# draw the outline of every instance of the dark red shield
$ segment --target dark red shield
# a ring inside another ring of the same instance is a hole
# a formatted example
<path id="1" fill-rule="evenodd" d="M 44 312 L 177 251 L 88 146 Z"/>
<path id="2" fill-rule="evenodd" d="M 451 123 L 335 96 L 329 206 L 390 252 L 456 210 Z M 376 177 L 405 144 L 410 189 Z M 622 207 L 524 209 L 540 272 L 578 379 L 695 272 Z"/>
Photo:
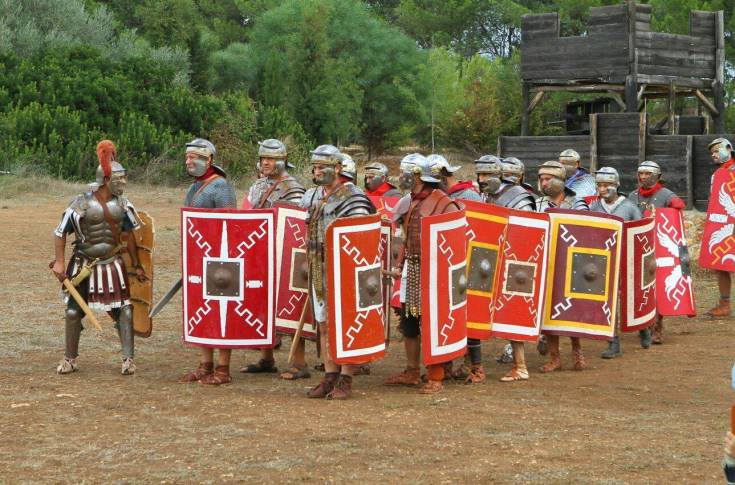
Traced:
<path id="1" fill-rule="evenodd" d="M 496 270 L 497 266 L 500 240 L 508 221 L 510 210 L 504 207 L 478 202 L 463 200 L 468 227 L 467 232 L 468 245 L 467 256 L 467 337 L 484 340 L 490 337 L 491 333 L 490 316 Z"/>
<path id="2" fill-rule="evenodd" d="M 718 169 L 713 176 L 711 191 L 700 252 L 699 261 L 700 266 L 704 268 L 719 270 L 735 273 L 735 170 L 729 169 Z"/>
<path id="3" fill-rule="evenodd" d="M 325 252 L 329 338 L 329 351 L 334 361 L 339 364 L 360 364 L 380 358 L 385 354 L 384 308 L 382 281 L 383 252 L 380 215 L 339 218 L 330 224 L 326 233 Z"/>
<path id="4" fill-rule="evenodd" d="M 464 354 L 466 350 L 467 326 L 466 271 L 467 225 L 463 210 L 450 213 L 423 217 L 421 221 L 421 331 L 424 363 L 428 365 L 446 362 Z"/>
<path id="5" fill-rule="evenodd" d="M 655 222 L 653 218 L 646 218 L 638 220 L 624 222 L 623 251 L 621 269 L 621 296 L 620 307 L 621 315 L 620 322 L 622 331 L 629 332 L 643 329 L 654 323 L 656 316 L 656 287 Z"/>
<path id="6" fill-rule="evenodd" d="M 275 322 L 277 331 L 293 334 L 297 329 L 301 315 L 308 298 L 308 263 L 306 253 L 306 211 L 289 207 L 278 207 L 277 214 L 276 234 L 278 235 L 276 242 L 277 274 L 276 282 L 277 290 L 276 318 Z M 316 338 L 316 329 L 313 323 L 312 312 L 306 311 L 303 332 L 304 337 L 311 338 Z"/>
<path id="7" fill-rule="evenodd" d="M 681 211 L 677 209 L 668 208 L 655 210 L 656 225 L 656 236 L 657 242 L 655 251 L 657 267 L 656 276 L 657 310 L 662 315 L 680 315 L 695 316 L 696 312 L 688 249 L 684 231 L 683 217 Z"/>
<path id="8" fill-rule="evenodd" d="M 542 331 L 548 334 L 584 337 L 596 339 L 610 339 L 614 336 L 616 308 L 618 301 L 618 288 L 623 221 L 618 217 L 575 210 L 552 209 L 547 212 L 550 221 L 549 262 Z"/>
<path id="9" fill-rule="evenodd" d="M 274 345 L 275 273 L 275 212 L 271 210 L 199 209 L 184 208 L 182 212 L 183 314 L 183 338 L 186 343 L 221 348 L 267 347 Z"/>
<path id="10" fill-rule="evenodd" d="M 543 301 L 545 296 L 549 220 L 547 215 L 523 211 L 511 210 L 508 216 L 508 224 L 502 239 L 495 280 L 495 290 L 491 304 L 492 312 L 492 336 L 514 340 L 533 341 L 538 339 L 542 318 Z"/>

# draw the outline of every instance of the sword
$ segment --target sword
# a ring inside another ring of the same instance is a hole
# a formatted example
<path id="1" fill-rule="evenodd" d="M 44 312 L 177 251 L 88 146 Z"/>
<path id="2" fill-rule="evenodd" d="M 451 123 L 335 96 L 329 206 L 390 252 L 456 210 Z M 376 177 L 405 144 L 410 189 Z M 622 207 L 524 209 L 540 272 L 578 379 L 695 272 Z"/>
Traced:
<path id="1" fill-rule="evenodd" d="M 161 299 L 151 310 L 149 313 L 149 318 L 152 318 L 158 314 L 161 310 L 170 300 L 182 287 L 182 279 L 179 279 L 168 291 Z"/>

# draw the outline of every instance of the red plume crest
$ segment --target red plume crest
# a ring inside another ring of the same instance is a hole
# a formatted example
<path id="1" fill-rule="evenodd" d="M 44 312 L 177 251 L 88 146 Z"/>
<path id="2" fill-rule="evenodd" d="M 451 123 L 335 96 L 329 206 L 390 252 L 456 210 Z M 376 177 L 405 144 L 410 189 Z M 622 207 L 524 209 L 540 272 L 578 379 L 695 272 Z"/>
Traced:
<path id="1" fill-rule="evenodd" d="M 113 142 L 109 140 L 103 140 L 98 143 L 96 151 L 101 166 L 105 177 L 111 177 L 112 168 L 111 161 L 116 160 L 116 148 Z"/>

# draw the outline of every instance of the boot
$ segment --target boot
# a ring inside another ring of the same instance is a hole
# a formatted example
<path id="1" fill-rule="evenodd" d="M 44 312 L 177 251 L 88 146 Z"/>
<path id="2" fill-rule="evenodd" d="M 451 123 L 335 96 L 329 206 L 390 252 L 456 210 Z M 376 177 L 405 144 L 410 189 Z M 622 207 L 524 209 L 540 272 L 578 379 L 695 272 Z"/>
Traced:
<path id="1" fill-rule="evenodd" d="M 136 368 L 132 358 L 123 358 L 121 370 L 121 374 L 124 375 L 131 375 L 135 374 Z"/>
<path id="2" fill-rule="evenodd" d="M 615 336 L 609 344 L 607 349 L 601 353 L 601 357 L 604 359 L 610 359 L 621 356 L 622 354 L 620 346 L 619 337 Z"/>
<path id="3" fill-rule="evenodd" d="M 643 349 L 648 349 L 650 346 L 652 341 L 651 332 L 651 328 L 647 328 L 639 331 L 639 336 L 640 344 Z"/>
<path id="4" fill-rule="evenodd" d="M 720 299 L 717 306 L 709 310 L 706 314 L 711 317 L 717 318 L 728 317 L 731 313 L 731 309 L 730 300 L 724 300 Z"/>
<path id="5" fill-rule="evenodd" d="M 581 348 L 577 349 L 573 349 L 574 367 L 574 371 L 580 371 L 584 370 L 587 366 L 583 353 Z"/>
<path id="6" fill-rule="evenodd" d="M 201 362 L 198 367 L 198 368 L 193 371 L 191 371 L 182 376 L 179 381 L 181 383 L 187 383 L 196 382 L 205 377 L 212 374 L 214 370 L 214 366 L 213 362 Z"/>
<path id="7" fill-rule="evenodd" d="M 657 345 L 661 345 L 663 342 L 663 320 L 661 316 L 659 316 L 656 322 L 653 327 L 652 332 L 652 344 Z"/>
<path id="8" fill-rule="evenodd" d="M 334 372 L 327 372 L 320 383 L 315 386 L 307 392 L 307 398 L 324 398 L 333 391 L 336 383 L 340 373 Z"/>
<path id="9" fill-rule="evenodd" d="M 229 365 L 225 366 L 217 366 L 214 371 L 214 373 L 208 375 L 200 379 L 197 383 L 204 385 L 211 385 L 216 386 L 223 385 L 231 383 L 231 376 L 229 370 Z"/>
<path id="10" fill-rule="evenodd" d="M 544 373 L 548 373 L 562 369 L 562 367 L 559 350 L 551 348 L 549 350 L 550 357 L 549 361 L 539 368 L 539 372 Z"/>
<path id="11" fill-rule="evenodd" d="M 486 375 L 482 364 L 473 364 L 465 380 L 465 384 L 472 384 L 481 383 L 485 381 Z"/>
<path id="12" fill-rule="evenodd" d="M 351 397 L 352 389 L 352 376 L 342 374 L 339 377 L 334 386 L 333 390 L 327 394 L 326 398 L 332 400 L 330 399 L 339 400 L 343 400 L 347 399 Z"/>
<path id="13" fill-rule="evenodd" d="M 389 377 L 385 382 L 386 385 L 397 385 L 414 386 L 420 384 L 421 381 L 420 370 L 419 368 L 407 368 L 402 372 Z"/>

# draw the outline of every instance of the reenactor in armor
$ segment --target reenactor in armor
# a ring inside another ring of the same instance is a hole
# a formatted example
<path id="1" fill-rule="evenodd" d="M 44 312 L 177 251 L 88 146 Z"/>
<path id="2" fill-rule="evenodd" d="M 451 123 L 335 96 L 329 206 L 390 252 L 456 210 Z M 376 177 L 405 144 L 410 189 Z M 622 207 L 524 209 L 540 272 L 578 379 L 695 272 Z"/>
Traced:
<path id="1" fill-rule="evenodd" d="M 566 187 L 574 191 L 577 197 L 582 198 L 592 197 L 596 195 L 596 187 L 595 178 L 587 170 L 582 167 L 580 156 L 574 149 L 566 149 L 560 153 L 558 161 L 564 165 L 566 172 Z"/>
<path id="2" fill-rule="evenodd" d="M 353 366 L 347 365 L 339 366 L 333 361 L 327 347 L 328 335 L 327 321 L 328 309 L 326 305 L 324 246 L 327 228 L 334 219 L 375 213 L 375 208 L 367 196 L 342 173 L 342 155 L 336 147 L 331 145 L 321 145 L 311 152 L 311 161 L 314 187 L 306 191 L 301 205 L 308 210 L 307 220 L 309 241 L 308 245 L 310 304 L 319 332 L 321 356 L 324 360 L 325 374 L 322 380 L 306 394 L 308 398 L 348 399 L 351 395 L 352 385 Z"/>
<path id="3" fill-rule="evenodd" d="M 567 173 L 564 165 L 556 161 L 548 161 L 539 166 L 538 177 L 538 190 L 542 195 L 537 201 L 538 212 L 544 212 L 551 208 L 556 208 L 582 210 L 589 210 L 587 203 L 582 199 L 576 198 L 574 192 L 565 185 Z M 551 359 L 539 369 L 542 374 L 562 369 L 558 335 L 542 335 L 545 341 L 540 340 L 539 351 L 544 355 L 548 352 Z M 574 361 L 574 370 L 580 371 L 585 369 L 586 365 L 579 337 L 570 337 L 571 341 Z"/>
<path id="4" fill-rule="evenodd" d="M 251 187 L 249 191 L 248 200 L 251 208 L 256 209 L 284 206 L 298 207 L 301 203 L 305 190 L 302 184 L 286 171 L 294 166 L 288 162 L 288 155 L 286 147 L 279 139 L 269 139 L 259 143 L 257 168 L 260 176 Z M 305 346 L 302 339 L 297 345 L 293 367 L 280 376 L 285 379 L 290 380 L 310 377 L 305 359 Z M 239 370 L 246 373 L 274 373 L 278 370 L 275 364 L 274 352 L 273 348 L 263 348 L 261 352 L 261 359 L 257 363 L 247 365 Z"/>
<path id="5" fill-rule="evenodd" d="M 125 264 L 122 257 L 121 234 L 139 229 L 140 222 L 134 207 L 123 194 L 127 181 L 126 170 L 116 159 L 116 147 L 110 140 L 102 140 L 97 147 L 99 162 L 96 172 L 96 183 L 91 184 L 91 191 L 76 196 L 63 214 L 62 219 L 54 232 L 55 259 L 49 267 L 60 281 L 80 279 L 75 289 L 89 308 L 107 311 L 114 318 L 122 349 L 122 375 L 131 375 L 135 373 L 133 315 L 130 299 L 130 287 Z M 77 358 L 84 311 L 74 298 L 67 296 L 65 318 L 65 356 L 56 369 L 58 374 L 68 374 L 78 370 Z M 137 258 L 137 249 L 134 237 L 127 237 L 127 249 L 139 280 L 145 280 L 146 275 Z M 64 265 L 66 240 L 69 233 L 74 233 L 73 253 L 67 266 Z M 86 278 L 82 277 L 84 270 L 89 274 Z"/>
<path id="6" fill-rule="evenodd" d="M 186 144 L 186 172 L 196 180 L 188 189 L 184 202 L 184 207 L 217 209 L 224 208 L 237 208 L 236 197 L 234 189 L 227 179 L 225 171 L 219 166 L 215 164 L 216 150 L 213 144 L 205 139 L 197 138 Z M 218 366 L 214 367 L 214 349 L 207 347 L 200 347 L 200 362 L 198 368 L 181 377 L 180 382 L 184 383 L 197 382 L 201 384 L 214 385 L 227 384 L 231 382 L 230 365 L 231 349 L 219 348 Z"/>
<path id="7" fill-rule="evenodd" d="M 486 202 L 518 210 L 536 211 L 535 197 L 520 185 L 516 185 L 502 178 L 502 162 L 496 157 L 492 155 L 484 155 L 475 161 L 475 171 L 477 175 L 477 181 Z M 509 382 L 528 379 L 529 375 L 525 359 L 525 349 L 523 341 L 511 341 L 509 346 L 504 351 L 498 361 L 503 362 L 513 362 L 513 368 L 500 379 L 504 382 Z"/>
<path id="8" fill-rule="evenodd" d="M 630 194 L 628 198 L 639 207 L 640 211 L 645 215 L 653 215 L 656 208 L 673 208 L 681 210 L 685 209 L 685 204 L 683 200 L 677 196 L 674 192 L 664 186 L 661 178 L 662 172 L 659 164 L 653 161 L 643 161 L 638 168 L 638 182 L 639 188 Z M 652 328 L 652 344 L 663 344 L 663 316 L 657 315 L 656 320 Z"/>
<path id="9" fill-rule="evenodd" d="M 419 154 L 409 154 L 401 162 L 401 186 L 411 191 L 397 204 L 395 218 L 402 226 L 406 241 L 401 286 L 402 299 L 404 303 L 400 320 L 400 327 L 404 337 L 407 365 L 404 371 L 388 378 L 385 384 L 415 386 L 421 382 L 420 367 L 421 349 L 420 345 L 421 317 L 421 219 L 428 216 L 453 212 L 461 209 L 459 205 L 451 199 L 439 188 L 440 180 L 432 170 L 430 160 Z M 444 364 L 428 365 L 428 381 L 422 388 L 420 392 L 424 394 L 432 394 L 440 392 L 443 388 L 444 372 Z"/>
<path id="10" fill-rule="evenodd" d="M 389 170 L 384 164 L 377 162 L 371 162 L 364 167 L 364 184 L 366 196 L 385 196 L 390 197 L 394 196 L 399 197 L 403 194 L 392 184 L 388 180 Z"/>
<path id="11" fill-rule="evenodd" d="M 340 161 L 342 168 L 341 175 L 349 180 L 349 183 L 355 183 L 357 176 L 357 168 L 355 162 L 350 155 L 342 153 L 339 154 Z"/>
<path id="12" fill-rule="evenodd" d="M 591 204 L 590 210 L 617 216 L 626 221 L 640 220 L 643 216 L 637 205 L 618 193 L 620 182 L 618 171 L 611 167 L 602 167 L 595 173 L 595 177 L 599 198 Z M 601 356 L 607 360 L 622 355 L 619 336 L 619 308 L 616 320 L 615 336 Z M 640 345 L 645 349 L 650 347 L 651 341 L 651 334 L 650 327 L 639 331 Z"/>
<path id="13" fill-rule="evenodd" d="M 509 157 L 500 159 L 502 174 L 502 179 L 509 183 L 521 186 L 531 194 L 535 194 L 534 188 L 529 185 L 525 182 L 525 165 L 521 160 L 515 157 Z"/>

